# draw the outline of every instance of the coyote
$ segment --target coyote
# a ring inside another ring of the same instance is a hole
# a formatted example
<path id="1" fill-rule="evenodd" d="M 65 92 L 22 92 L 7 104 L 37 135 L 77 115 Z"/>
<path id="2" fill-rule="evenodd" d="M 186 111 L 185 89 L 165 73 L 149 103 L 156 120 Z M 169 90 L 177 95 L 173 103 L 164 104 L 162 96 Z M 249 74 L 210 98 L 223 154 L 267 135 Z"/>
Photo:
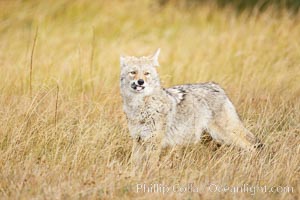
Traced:
<path id="1" fill-rule="evenodd" d="M 135 149 L 142 144 L 147 145 L 148 141 L 155 140 L 161 148 L 184 144 L 195 143 L 201 140 L 202 133 L 205 131 L 209 133 L 213 139 L 219 143 L 232 144 L 246 150 L 252 150 L 257 147 L 258 141 L 252 133 L 244 127 L 236 111 L 234 106 L 222 88 L 217 84 L 213 82 L 180 85 L 169 88 L 162 88 L 156 68 L 159 66 L 158 57 L 161 49 L 158 49 L 153 55 L 149 56 L 136 57 L 132 56 L 120 56 L 120 62 L 121 70 L 120 83 L 121 93 L 123 101 L 123 109 L 126 115 L 129 129 L 131 135 L 135 140 Z M 135 153 L 140 150 L 134 150 Z"/>

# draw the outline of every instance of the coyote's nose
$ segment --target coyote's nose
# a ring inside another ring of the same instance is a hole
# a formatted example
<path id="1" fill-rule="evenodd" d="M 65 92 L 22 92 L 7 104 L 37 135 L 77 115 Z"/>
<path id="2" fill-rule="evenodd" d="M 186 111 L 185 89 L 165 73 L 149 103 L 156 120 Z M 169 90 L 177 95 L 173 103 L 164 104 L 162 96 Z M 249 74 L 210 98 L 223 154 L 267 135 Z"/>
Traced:
<path id="1" fill-rule="evenodd" d="M 144 84 L 144 80 L 142 79 L 140 79 L 136 82 L 140 85 L 143 85 Z"/>

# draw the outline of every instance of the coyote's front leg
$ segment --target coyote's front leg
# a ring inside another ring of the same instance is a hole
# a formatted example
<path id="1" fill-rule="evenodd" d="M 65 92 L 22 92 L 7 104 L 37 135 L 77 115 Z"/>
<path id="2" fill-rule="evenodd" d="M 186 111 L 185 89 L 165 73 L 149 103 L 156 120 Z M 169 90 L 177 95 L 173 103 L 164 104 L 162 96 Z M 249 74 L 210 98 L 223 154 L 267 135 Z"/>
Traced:
<path id="1" fill-rule="evenodd" d="M 147 167 L 147 168 L 158 164 L 161 152 L 161 139 L 158 135 L 157 133 L 150 138 L 143 140 L 141 138 L 137 138 L 134 142 L 132 150 L 132 164 L 138 168 L 143 167 Z"/>
<path id="2" fill-rule="evenodd" d="M 140 138 L 138 138 L 134 140 L 132 148 L 131 161 L 132 165 L 137 167 L 142 165 L 144 159 L 143 157 L 145 150 L 144 152 L 144 148 L 140 141 Z"/>

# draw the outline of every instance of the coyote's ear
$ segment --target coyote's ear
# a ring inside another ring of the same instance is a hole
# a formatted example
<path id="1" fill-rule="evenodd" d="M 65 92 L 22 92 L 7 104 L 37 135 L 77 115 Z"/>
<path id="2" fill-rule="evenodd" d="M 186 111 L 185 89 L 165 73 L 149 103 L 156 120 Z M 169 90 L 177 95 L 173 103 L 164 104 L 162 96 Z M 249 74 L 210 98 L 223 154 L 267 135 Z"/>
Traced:
<path id="1" fill-rule="evenodd" d="M 125 65 L 125 57 L 121 55 L 120 58 L 120 67 L 124 67 Z"/>
<path id="2" fill-rule="evenodd" d="M 152 57 L 151 57 L 153 61 L 154 66 L 159 66 L 158 57 L 160 53 L 160 48 L 158 48 Z"/>

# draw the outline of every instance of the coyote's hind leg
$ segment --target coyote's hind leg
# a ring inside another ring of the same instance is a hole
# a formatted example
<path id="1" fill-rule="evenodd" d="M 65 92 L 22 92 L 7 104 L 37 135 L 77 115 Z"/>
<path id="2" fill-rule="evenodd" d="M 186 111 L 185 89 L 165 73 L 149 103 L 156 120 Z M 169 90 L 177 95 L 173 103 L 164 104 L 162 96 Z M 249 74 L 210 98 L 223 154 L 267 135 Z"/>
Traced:
<path id="1" fill-rule="evenodd" d="M 213 139 L 220 143 L 224 143 L 228 145 L 234 144 L 235 145 L 243 149 L 248 150 L 254 150 L 256 141 L 255 136 L 249 131 L 240 124 L 233 127 L 222 127 L 219 125 L 215 123 L 211 123 L 209 126 L 209 130 L 208 130 Z"/>
<path id="2" fill-rule="evenodd" d="M 243 149 L 248 150 L 254 150 L 256 145 L 258 141 L 252 133 L 244 127 L 236 112 L 234 107 L 230 101 L 228 100 L 223 106 L 223 108 L 218 114 L 212 121 L 209 125 L 208 128 L 209 132 L 214 139 L 220 142 L 222 142 L 229 145 L 233 144 Z"/>

